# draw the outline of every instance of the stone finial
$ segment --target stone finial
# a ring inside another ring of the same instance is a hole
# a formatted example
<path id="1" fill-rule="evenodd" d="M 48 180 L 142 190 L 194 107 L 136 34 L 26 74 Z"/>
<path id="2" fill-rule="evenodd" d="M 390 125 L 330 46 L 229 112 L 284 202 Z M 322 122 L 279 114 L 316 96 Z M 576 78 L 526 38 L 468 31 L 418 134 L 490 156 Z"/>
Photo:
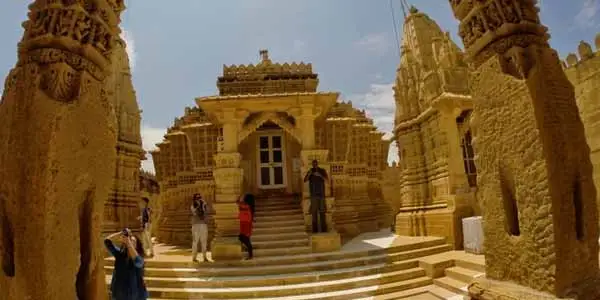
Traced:
<path id="1" fill-rule="evenodd" d="M 578 63 L 578 59 L 576 55 L 573 53 L 569 53 L 566 58 L 566 60 L 568 67 L 571 67 L 577 64 Z"/>
<path id="2" fill-rule="evenodd" d="M 595 42 L 596 50 L 599 51 L 600 51 L 600 33 L 597 33 L 595 37 Z"/>
<path id="3" fill-rule="evenodd" d="M 582 40 L 583 41 L 580 41 L 578 48 L 578 52 L 581 60 L 584 60 L 590 58 L 594 56 L 592 48 L 590 44 Z"/>
<path id="4" fill-rule="evenodd" d="M 263 49 L 259 51 L 259 53 L 261 57 L 262 63 L 269 63 L 270 61 L 268 51 L 269 50 Z"/>

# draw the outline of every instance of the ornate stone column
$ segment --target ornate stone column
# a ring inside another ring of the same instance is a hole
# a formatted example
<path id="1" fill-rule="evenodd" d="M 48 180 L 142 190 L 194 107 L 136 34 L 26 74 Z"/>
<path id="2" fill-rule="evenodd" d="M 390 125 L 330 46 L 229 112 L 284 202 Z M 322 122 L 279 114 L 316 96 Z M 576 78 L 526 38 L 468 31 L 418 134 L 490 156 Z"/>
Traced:
<path id="1" fill-rule="evenodd" d="M 29 5 L 28 20 L 23 23 L 24 33 L 18 47 L 18 61 L 7 77 L 0 105 L 0 232 L 0 299 L 40 299 L 51 300 L 74 299 L 107 299 L 102 254 L 105 250 L 102 243 L 102 213 L 114 175 L 117 136 L 115 112 L 107 91 L 106 80 L 112 72 L 112 56 L 119 34 L 120 13 L 125 9 L 123 0 L 68 1 L 48 1 L 38 0 Z"/>
<path id="2" fill-rule="evenodd" d="M 547 298 L 600 299 L 600 287 L 598 276 L 598 214 L 589 148 L 586 142 L 583 125 L 576 104 L 573 86 L 566 77 L 557 54 L 549 45 L 547 30 L 540 22 L 535 0 L 450 0 L 456 18 L 460 20 L 459 31 L 471 63 L 470 83 L 474 101 L 472 121 L 477 158 L 479 194 L 485 206 L 483 217 L 486 267 L 486 278 L 478 279 L 468 287 L 472 299 L 536 299 Z"/>
<path id="3" fill-rule="evenodd" d="M 456 194 L 469 186 L 464 167 L 461 144 L 461 137 L 459 133 L 456 118 L 460 115 L 461 111 L 460 109 L 453 106 L 452 103 L 443 103 L 437 107 L 440 114 L 440 127 L 443 132 L 444 133 L 447 145 L 447 159 L 449 194 Z M 450 101 L 452 99 L 446 99 Z"/>
<path id="4" fill-rule="evenodd" d="M 236 117 L 235 110 L 226 110 L 221 117 L 223 124 L 223 152 L 217 153 L 214 157 L 215 163 L 213 174 L 215 181 L 215 201 L 213 208 L 215 211 L 214 217 L 215 227 L 215 236 L 211 245 L 212 258 L 217 260 L 240 259 L 242 255 L 240 243 L 237 238 L 239 231 L 238 208 L 236 203 L 242 192 L 243 170 L 240 166 L 241 156 L 237 149 L 238 147 L 238 135 L 241 125 L 240 121 Z"/>
<path id="5" fill-rule="evenodd" d="M 302 104 L 300 107 L 300 114 L 297 118 L 297 123 L 299 128 L 301 132 L 302 148 L 304 150 L 311 150 L 315 148 L 315 129 L 314 127 L 315 115 L 313 111 L 313 104 Z"/>

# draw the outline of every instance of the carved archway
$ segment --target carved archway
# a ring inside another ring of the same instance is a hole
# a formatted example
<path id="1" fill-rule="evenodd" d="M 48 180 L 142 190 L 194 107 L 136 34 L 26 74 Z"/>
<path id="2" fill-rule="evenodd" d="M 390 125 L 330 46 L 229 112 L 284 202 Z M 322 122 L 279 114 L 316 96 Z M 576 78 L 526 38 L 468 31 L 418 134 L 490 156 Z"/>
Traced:
<path id="1" fill-rule="evenodd" d="M 282 115 L 276 112 L 262 112 L 252 115 L 248 116 L 241 130 L 238 134 L 238 142 L 241 143 L 242 142 L 264 124 L 269 121 L 274 123 L 283 129 L 287 133 L 294 137 L 300 144 L 302 143 L 300 130 L 292 123 L 293 119 L 286 118 Z"/>

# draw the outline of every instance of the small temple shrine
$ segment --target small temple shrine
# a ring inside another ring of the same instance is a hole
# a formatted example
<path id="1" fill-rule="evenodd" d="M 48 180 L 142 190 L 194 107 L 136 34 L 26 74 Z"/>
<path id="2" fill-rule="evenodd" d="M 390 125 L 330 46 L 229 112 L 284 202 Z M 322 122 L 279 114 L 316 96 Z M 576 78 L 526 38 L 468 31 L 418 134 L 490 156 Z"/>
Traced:
<path id="1" fill-rule="evenodd" d="M 223 66 L 223 74 L 217 78 L 218 95 L 196 98 L 197 106 L 186 108 L 184 115 L 176 119 L 152 154 L 157 178 L 161 185 L 162 213 L 159 238 L 168 243 L 185 243 L 191 239 L 189 228 L 189 205 L 194 193 L 201 193 L 214 208 L 215 214 L 213 228 L 217 239 L 237 235 L 237 208 L 234 203 L 241 194 L 249 192 L 261 197 L 280 196 L 294 196 L 300 199 L 308 198 L 308 185 L 303 183 L 303 177 L 314 159 L 329 172 L 330 182 L 327 187 L 328 224 L 344 237 L 351 237 L 360 233 L 390 226 L 392 218 L 390 207 L 384 202 L 380 185 L 382 173 L 387 167 L 387 155 L 390 141 L 382 139 L 384 134 L 378 130 L 364 112 L 339 99 L 340 93 L 317 91 L 319 80 L 310 63 L 272 63 L 267 50 L 261 50 L 259 64 Z M 311 223 L 306 199 L 303 203 L 307 227 Z"/>

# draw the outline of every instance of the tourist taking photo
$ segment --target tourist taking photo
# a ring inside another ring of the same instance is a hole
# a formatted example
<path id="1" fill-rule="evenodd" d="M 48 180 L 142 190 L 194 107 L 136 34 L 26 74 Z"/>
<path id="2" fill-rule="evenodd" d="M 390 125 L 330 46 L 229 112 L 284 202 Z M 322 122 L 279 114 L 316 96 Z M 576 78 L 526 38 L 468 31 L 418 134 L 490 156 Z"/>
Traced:
<path id="1" fill-rule="evenodd" d="M 133 235 L 129 229 L 124 229 L 123 231 L 111 234 L 104 241 L 106 248 L 115 259 L 114 267 L 110 286 L 111 300 L 146 300 L 148 295 L 144 281 L 144 260 L 142 256 L 144 252 L 143 246 L 141 240 L 137 237 Z M 115 246 L 113 240 L 116 240 L 121 246 Z"/>

